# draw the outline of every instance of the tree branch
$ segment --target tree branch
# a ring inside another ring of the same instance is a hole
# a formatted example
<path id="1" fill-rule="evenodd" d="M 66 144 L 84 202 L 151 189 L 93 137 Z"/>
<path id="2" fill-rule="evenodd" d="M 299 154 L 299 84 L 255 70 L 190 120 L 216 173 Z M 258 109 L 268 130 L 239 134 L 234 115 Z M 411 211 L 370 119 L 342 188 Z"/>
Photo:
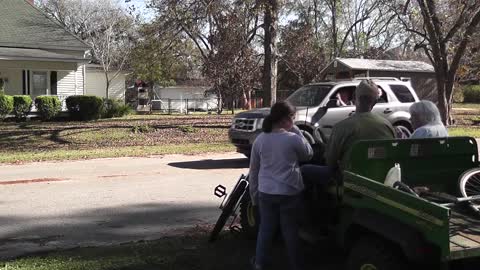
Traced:
<path id="1" fill-rule="evenodd" d="M 448 72 L 449 77 L 454 77 L 459 65 L 461 59 L 464 53 L 472 35 L 476 29 L 476 28 L 480 22 L 480 7 L 479 7 L 474 14 L 469 24 L 466 29 L 466 30 L 454 56 L 452 61 L 450 65 L 450 68 Z"/>

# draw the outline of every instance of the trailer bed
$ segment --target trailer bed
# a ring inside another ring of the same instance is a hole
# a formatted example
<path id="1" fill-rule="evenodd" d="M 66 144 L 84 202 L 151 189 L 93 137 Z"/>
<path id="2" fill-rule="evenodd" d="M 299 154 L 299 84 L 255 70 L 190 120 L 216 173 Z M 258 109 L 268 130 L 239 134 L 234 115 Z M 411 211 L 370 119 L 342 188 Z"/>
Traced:
<path id="1" fill-rule="evenodd" d="M 452 209 L 449 224 L 450 247 L 451 259 L 458 259 L 468 257 L 474 254 L 480 253 L 480 215 L 470 211 L 463 206 L 462 208 L 458 207 L 459 208 Z"/>

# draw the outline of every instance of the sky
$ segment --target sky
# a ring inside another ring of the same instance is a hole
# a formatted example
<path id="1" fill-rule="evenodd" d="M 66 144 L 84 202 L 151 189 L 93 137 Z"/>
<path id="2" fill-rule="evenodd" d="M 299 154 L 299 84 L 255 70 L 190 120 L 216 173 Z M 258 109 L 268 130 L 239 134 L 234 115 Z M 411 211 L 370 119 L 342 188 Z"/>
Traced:
<path id="1" fill-rule="evenodd" d="M 120 0 L 120 1 L 125 8 L 129 7 L 133 5 L 136 9 L 138 13 L 140 13 L 142 18 L 147 22 L 153 19 L 154 17 L 154 11 L 146 7 L 146 3 L 145 2 L 149 0 L 131 0 L 127 3 L 125 3 L 125 0 Z"/>

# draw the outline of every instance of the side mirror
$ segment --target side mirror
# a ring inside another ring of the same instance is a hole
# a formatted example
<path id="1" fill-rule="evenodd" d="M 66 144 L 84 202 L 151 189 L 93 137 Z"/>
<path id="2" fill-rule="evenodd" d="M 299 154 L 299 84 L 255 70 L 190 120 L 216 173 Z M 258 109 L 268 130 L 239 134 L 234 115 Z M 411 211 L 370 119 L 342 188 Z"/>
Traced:
<path id="1" fill-rule="evenodd" d="M 337 100 L 338 99 L 331 99 L 327 102 L 326 107 L 329 108 L 333 108 L 338 107 Z"/>

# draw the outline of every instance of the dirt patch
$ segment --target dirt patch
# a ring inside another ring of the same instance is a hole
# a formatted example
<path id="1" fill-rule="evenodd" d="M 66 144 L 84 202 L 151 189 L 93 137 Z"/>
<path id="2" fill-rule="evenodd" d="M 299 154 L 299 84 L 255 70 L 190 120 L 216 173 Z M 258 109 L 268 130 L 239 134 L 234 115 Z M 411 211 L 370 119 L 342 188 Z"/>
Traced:
<path id="1" fill-rule="evenodd" d="M 64 178 L 65 179 L 57 178 L 40 178 L 38 179 L 19 180 L 7 181 L 0 181 L 0 185 L 8 185 L 27 184 L 38 183 L 53 182 L 57 182 L 66 181 L 70 179 Z"/>

